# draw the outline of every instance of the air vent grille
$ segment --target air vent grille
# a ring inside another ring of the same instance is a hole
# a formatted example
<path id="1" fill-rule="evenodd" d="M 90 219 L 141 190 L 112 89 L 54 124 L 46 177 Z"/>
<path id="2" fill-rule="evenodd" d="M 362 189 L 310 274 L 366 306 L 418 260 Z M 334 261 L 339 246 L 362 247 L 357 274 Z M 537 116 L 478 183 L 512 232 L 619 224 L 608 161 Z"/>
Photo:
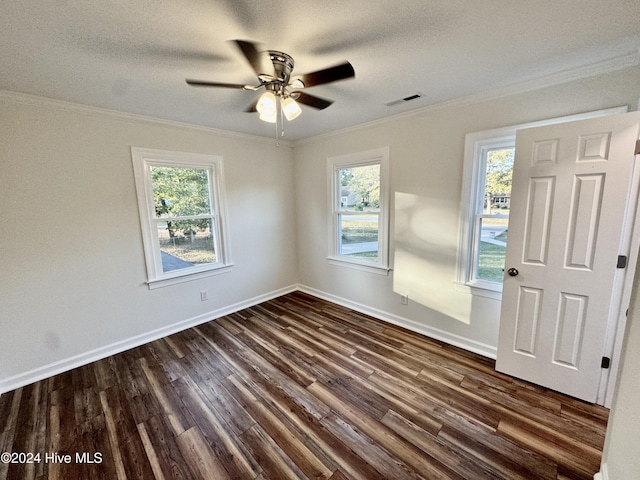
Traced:
<path id="1" fill-rule="evenodd" d="M 385 105 L 390 107 L 393 106 L 400 105 L 400 104 L 415 100 L 424 96 L 424 94 L 419 92 L 414 94 L 413 94 L 403 98 L 386 103 Z"/>

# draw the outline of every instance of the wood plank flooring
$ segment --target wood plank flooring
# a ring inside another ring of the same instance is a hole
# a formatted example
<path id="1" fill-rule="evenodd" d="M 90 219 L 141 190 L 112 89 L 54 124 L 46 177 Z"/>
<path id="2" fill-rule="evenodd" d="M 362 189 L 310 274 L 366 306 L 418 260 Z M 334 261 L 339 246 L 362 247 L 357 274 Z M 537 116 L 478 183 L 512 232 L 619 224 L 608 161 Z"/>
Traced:
<path id="1" fill-rule="evenodd" d="M 608 411 L 495 372 L 491 360 L 440 343 L 302 293 L 296 292 L 0 396 L 0 452 L 13 452 L 17 463 L 0 463 L 0 479 L 258 479 L 361 479 L 590 479 L 599 468 Z M 19 452 L 41 455 L 33 464 L 16 457 Z"/>

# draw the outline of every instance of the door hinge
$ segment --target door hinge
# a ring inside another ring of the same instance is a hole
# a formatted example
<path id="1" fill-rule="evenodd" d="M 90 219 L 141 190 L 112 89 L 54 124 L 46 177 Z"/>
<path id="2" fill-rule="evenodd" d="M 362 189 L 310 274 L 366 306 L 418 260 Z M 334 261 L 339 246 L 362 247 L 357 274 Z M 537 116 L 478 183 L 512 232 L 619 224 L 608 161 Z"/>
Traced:
<path id="1" fill-rule="evenodd" d="M 636 141 L 635 150 L 635 155 L 640 155 L 640 140 L 638 140 Z"/>
<path id="2" fill-rule="evenodd" d="M 612 360 L 608 357 L 602 357 L 601 366 L 601 368 L 605 369 L 609 369 L 611 361 Z"/>
<path id="3" fill-rule="evenodd" d="M 620 269 L 626 268 L 627 264 L 627 256 L 623 255 L 619 255 L 617 259 L 617 265 L 616 267 Z"/>

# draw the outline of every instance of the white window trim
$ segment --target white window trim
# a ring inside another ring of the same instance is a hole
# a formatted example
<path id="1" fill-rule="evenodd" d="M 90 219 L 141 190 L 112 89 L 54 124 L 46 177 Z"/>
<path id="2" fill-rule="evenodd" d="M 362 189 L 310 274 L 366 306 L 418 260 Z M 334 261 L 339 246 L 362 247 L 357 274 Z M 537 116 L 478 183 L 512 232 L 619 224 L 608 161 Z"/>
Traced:
<path id="1" fill-rule="evenodd" d="M 459 291 L 501 300 L 502 292 L 502 284 L 498 283 L 473 279 L 473 264 L 476 255 L 477 233 L 474 227 L 475 219 L 475 208 L 479 193 L 480 183 L 479 177 L 484 162 L 483 153 L 489 148 L 511 145 L 515 146 L 516 130 L 536 127 L 624 113 L 628 111 L 627 105 L 613 108 L 595 111 L 495 129 L 467 134 L 465 138 L 465 149 L 463 171 L 463 178 L 460 213 L 460 231 L 456 288 Z"/>
<path id="2" fill-rule="evenodd" d="M 327 258 L 331 265 L 347 267 L 383 275 L 388 275 L 389 269 L 389 194 L 388 190 L 389 178 L 389 146 L 367 151 L 327 158 L 327 171 L 329 198 L 329 254 Z M 367 166 L 365 165 L 380 164 L 380 202 L 378 244 L 378 260 L 374 262 L 369 260 L 344 256 L 339 254 L 339 230 L 338 225 L 340 194 L 340 183 L 338 177 L 338 171 L 348 167 Z"/>
<path id="3" fill-rule="evenodd" d="M 131 151 L 135 180 L 147 272 L 147 283 L 150 289 L 172 285 L 230 271 L 232 265 L 226 225 L 226 212 L 223 163 L 221 156 L 217 155 L 177 152 L 145 148 L 131 147 Z M 217 227 L 213 233 L 217 248 L 215 263 L 167 272 L 163 272 L 160 249 L 155 221 L 155 208 L 150 166 L 164 166 L 206 169 L 210 171 L 210 188 L 212 204 L 212 214 Z"/>

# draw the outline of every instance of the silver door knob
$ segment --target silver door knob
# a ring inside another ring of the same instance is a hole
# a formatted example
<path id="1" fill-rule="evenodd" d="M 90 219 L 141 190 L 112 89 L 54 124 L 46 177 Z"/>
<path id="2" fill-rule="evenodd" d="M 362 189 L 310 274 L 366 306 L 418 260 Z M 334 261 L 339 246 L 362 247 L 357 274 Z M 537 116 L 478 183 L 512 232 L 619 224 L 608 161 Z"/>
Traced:
<path id="1" fill-rule="evenodd" d="M 519 271 L 515 268 L 511 267 L 513 268 L 509 268 L 507 272 L 509 275 L 514 277 L 518 275 L 519 273 Z"/>

